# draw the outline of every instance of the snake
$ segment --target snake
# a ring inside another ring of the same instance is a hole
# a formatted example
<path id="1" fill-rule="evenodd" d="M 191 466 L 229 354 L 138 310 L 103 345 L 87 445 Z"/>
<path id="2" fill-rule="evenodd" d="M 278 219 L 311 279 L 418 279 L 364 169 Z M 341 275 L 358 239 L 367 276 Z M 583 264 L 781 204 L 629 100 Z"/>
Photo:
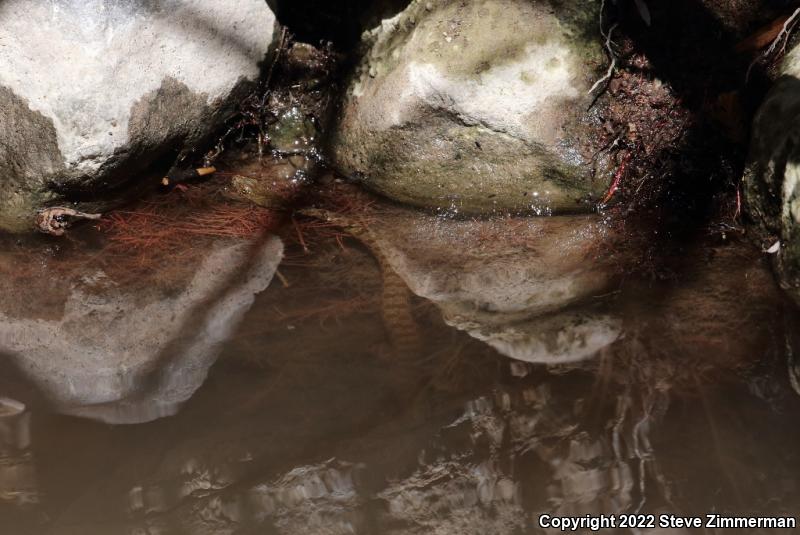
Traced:
<path id="1" fill-rule="evenodd" d="M 406 364 L 416 366 L 422 356 L 422 339 L 419 326 L 414 317 L 411 301 L 412 294 L 406 283 L 392 267 L 377 237 L 364 221 L 355 216 L 333 212 L 329 210 L 314 208 L 307 208 L 299 211 L 300 214 L 333 224 L 341 229 L 364 245 L 376 261 L 381 272 L 382 282 L 381 310 L 382 318 L 394 356 Z"/>

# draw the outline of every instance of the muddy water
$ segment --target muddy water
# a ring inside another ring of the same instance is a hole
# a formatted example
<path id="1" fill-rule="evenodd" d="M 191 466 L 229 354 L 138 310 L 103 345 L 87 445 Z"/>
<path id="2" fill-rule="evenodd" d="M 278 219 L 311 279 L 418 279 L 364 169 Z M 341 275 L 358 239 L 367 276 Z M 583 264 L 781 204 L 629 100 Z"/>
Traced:
<path id="1" fill-rule="evenodd" d="M 600 217 L 535 220 L 462 221 L 350 203 L 346 215 L 298 214 L 271 229 L 277 237 L 213 237 L 186 245 L 204 254 L 187 258 L 179 248 L 153 260 L 139 254 L 101 259 L 98 230 L 83 229 L 66 242 L 5 240 L 0 365 L 0 534 L 45 534 L 539 534 L 538 516 L 633 513 L 797 515 L 800 510 L 800 398 L 792 355 L 798 320 L 775 286 L 764 255 L 733 234 L 711 229 L 682 246 L 653 252 L 642 245 L 647 240 Z"/>

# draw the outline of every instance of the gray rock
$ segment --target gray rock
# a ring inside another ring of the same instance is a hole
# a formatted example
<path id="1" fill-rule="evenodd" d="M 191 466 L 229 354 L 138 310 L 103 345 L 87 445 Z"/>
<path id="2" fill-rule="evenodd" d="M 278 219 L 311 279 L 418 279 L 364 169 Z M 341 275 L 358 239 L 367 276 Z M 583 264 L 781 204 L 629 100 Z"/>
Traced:
<path id="1" fill-rule="evenodd" d="M 7 296 L 9 302 L 0 302 L 0 354 L 6 355 L 50 400 L 59 412 L 115 423 L 139 423 L 174 414 L 204 382 L 209 368 L 215 361 L 221 345 L 231 334 L 254 301 L 254 295 L 267 287 L 282 257 L 282 245 L 279 239 L 272 238 L 255 248 L 249 243 L 215 246 L 199 267 L 187 266 L 190 282 L 170 297 L 149 294 L 141 288 L 111 287 L 100 293 L 89 289 L 103 273 L 89 274 L 81 280 L 71 281 L 70 295 L 57 319 L 19 317 L 8 312 L 16 304 L 14 295 Z"/>
<path id="2" fill-rule="evenodd" d="M 205 0 L 175 0 L 131 2 L 119 0 L 55 0 L 48 2 L 9 0 L 0 5 L 0 229 L 19 231 L 29 227 L 32 211 L 65 195 L 95 198 L 136 184 L 154 163 L 172 160 L 209 135 L 233 110 L 233 104 L 256 81 L 274 35 L 275 17 L 263 0 L 220 2 Z"/>
<path id="3" fill-rule="evenodd" d="M 587 143 L 592 130 L 587 112 L 592 99 L 588 92 L 605 60 L 597 36 L 599 2 L 572 1 L 558 2 L 519 0 L 478 0 L 470 3 L 453 0 L 414 0 L 407 9 L 365 35 L 369 48 L 350 82 L 340 119 L 331 143 L 332 156 L 343 170 L 361 178 L 366 186 L 393 199 L 410 204 L 467 213 L 484 213 L 496 210 L 545 214 L 588 210 L 608 184 L 591 178 Z"/>
<path id="4" fill-rule="evenodd" d="M 800 302 L 800 47 L 796 47 L 787 55 L 782 71 L 782 75 L 768 94 L 755 119 L 749 161 L 744 177 L 746 197 L 748 210 L 760 227 L 766 250 L 774 254 L 775 263 L 782 285 L 796 301 Z M 780 248 L 776 250 L 771 247 L 780 241 Z"/>

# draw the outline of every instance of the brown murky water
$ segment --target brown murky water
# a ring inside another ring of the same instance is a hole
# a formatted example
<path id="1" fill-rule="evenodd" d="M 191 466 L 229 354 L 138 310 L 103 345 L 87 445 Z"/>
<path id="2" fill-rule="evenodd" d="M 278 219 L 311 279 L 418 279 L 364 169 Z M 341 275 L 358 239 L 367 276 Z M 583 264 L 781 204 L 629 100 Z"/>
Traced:
<path id="1" fill-rule="evenodd" d="M 0 335 L 0 533 L 12 535 L 221 534 L 539 534 L 538 516 L 636 513 L 797 515 L 800 510 L 800 399 L 791 351 L 799 323 L 773 282 L 764 255 L 734 235 L 709 233 L 646 264 L 640 240 L 598 216 L 535 220 L 457 221 L 369 205 L 332 221 L 298 215 L 273 228 L 283 239 L 282 259 L 278 240 L 220 236 L 186 239 L 185 247 L 203 254 L 185 257 L 179 248 L 155 259 L 138 254 L 100 255 L 92 228 L 75 234 L 72 242 L 4 240 L 0 264 L 4 271 Z"/>

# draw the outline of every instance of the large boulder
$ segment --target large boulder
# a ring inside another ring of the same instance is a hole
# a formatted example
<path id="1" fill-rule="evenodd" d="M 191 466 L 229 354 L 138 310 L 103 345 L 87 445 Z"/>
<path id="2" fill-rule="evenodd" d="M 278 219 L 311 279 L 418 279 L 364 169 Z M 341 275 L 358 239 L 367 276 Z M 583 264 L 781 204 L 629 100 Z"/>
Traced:
<path id="1" fill-rule="evenodd" d="M 755 118 L 750 156 L 744 179 L 748 210 L 762 231 L 765 249 L 774 254 L 775 262 L 782 285 L 796 301 L 800 302 L 800 47 L 795 47 L 786 57 L 781 76 L 769 93 Z"/>
<path id="2" fill-rule="evenodd" d="M 339 167 L 372 189 L 400 202 L 464 213 L 486 213 L 496 210 L 544 214 L 588 210 L 608 186 L 607 173 L 601 172 L 594 180 L 590 163 L 598 151 L 589 148 L 598 115 L 588 112 L 592 102 L 591 88 L 605 62 L 598 30 L 598 2 L 527 0 L 414 0 L 404 11 L 364 35 L 368 48 L 350 81 L 329 151 Z"/>
<path id="3" fill-rule="evenodd" d="M 30 227 L 33 210 L 61 199 L 95 199 L 141 181 L 143 173 L 157 163 L 167 165 L 210 134 L 233 110 L 233 104 L 249 90 L 258 78 L 274 34 L 275 18 L 264 1 L 220 2 L 209 0 L 173 0 L 137 2 L 118 0 L 59 0 L 44 3 L 33 0 L 9 0 L 0 4 L 0 206 L 0 229 L 18 231 Z"/>

